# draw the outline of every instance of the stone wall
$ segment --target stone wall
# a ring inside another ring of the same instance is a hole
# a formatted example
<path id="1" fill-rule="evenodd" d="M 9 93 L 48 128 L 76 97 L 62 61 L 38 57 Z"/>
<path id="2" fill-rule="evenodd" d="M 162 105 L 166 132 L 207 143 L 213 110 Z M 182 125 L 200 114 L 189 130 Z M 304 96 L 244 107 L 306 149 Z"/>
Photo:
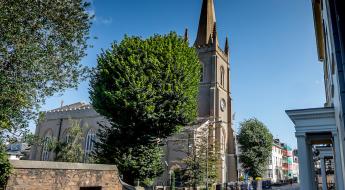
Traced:
<path id="1" fill-rule="evenodd" d="M 13 174 L 10 177 L 7 186 L 7 190 L 73 190 L 85 189 L 122 190 L 122 185 L 118 176 L 118 172 L 116 166 L 110 165 L 83 164 L 75 163 L 48 162 L 34 161 L 10 161 L 14 168 Z"/>

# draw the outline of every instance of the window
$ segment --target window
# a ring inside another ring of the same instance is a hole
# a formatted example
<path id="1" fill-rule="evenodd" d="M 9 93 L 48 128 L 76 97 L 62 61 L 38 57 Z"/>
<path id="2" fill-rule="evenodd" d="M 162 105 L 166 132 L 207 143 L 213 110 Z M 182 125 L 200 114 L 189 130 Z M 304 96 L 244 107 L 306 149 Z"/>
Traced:
<path id="1" fill-rule="evenodd" d="M 50 151 L 49 148 L 50 150 L 49 146 L 51 142 L 52 138 L 52 132 L 50 129 L 46 134 L 44 138 L 43 148 L 42 151 L 42 155 L 41 159 L 42 161 L 46 161 L 49 160 Z"/>
<path id="2" fill-rule="evenodd" d="M 200 75 L 201 79 L 200 77 L 200 82 L 203 82 L 204 80 L 204 66 L 205 65 L 201 64 L 200 72 L 201 76 Z"/>
<path id="3" fill-rule="evenodd" d="M 225 142 L 224 136 L 225 135 L 221 134 L 221 151 L 223 154 Z"/>
<path id="4" fill-rule="evenodd" d="M 85 142 L 85 149 L 84 162 L 88 162 L 88 159 L 94 147 L 94 143 L 96 135 L 94 130 L 92 129 L 90 129 L 87 134 Z"/>
<path id="5" fill-rule="evenodd" d="M 70 139 L 70 137 L 68 129 L 66 129 L 63 134 L 63 143 L 69 143 Z"/>
<path id="6" fill-rule="evenodd" d="M 225 76 L 224 69 L 223 65 L 220 69 L 221 82 L 220 82 L 222 87 L 224 87 L 225 81 L 224 82 Z"/>

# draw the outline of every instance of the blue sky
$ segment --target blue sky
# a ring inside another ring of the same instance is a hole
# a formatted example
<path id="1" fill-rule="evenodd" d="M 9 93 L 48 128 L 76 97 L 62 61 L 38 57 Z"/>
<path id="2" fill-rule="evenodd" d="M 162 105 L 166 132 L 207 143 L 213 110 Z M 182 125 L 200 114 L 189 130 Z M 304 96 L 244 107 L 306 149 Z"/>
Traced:
<path id="1" fill-rule="evenodd" d="M 311 8 L 311 0 L 215 0 L 215 5 L 219 38 L 220 44 L 224 43 L 226 35 L 230 37 L 231 65 L 231 79 L 233 103 L 233 108 L 236 115 L 235 126 L 236 130 L 240 122 L 247 118 L 256 117 L 266 124 L 275 137 L 279 138 L 296 148 L 296 142 L 293 125 L 285 113 L 286 109 L 321 107 L 325 103 L 322 65 L 317 58 L 316 46 Z M 121 40 L 125 34 L 146 37 L 156 33 L 163 34 L 173 31 L 183 35 L 185 27 L 189 29 L 191 45 L 195 39 L 202 0 L 93 0 L 92 12 L 96 15 L 90 34 L 99 38 L 89 41 L 95 47 L 88 49 L 88 56 L 82 60 L 82 64 L 94 67 L 96 63 L 96 59 L 101 50 L 110 47 L 111 42 Z M 88 81 L 83 81 L 77 90 L 67 90 L 62 95 L 58 95 L 48 98 L 46 104 L 42 106 L 42 111 L 59 107 L 62 100 L 67 104 L 82 101 L 89 102 L 88 87 Z"/>

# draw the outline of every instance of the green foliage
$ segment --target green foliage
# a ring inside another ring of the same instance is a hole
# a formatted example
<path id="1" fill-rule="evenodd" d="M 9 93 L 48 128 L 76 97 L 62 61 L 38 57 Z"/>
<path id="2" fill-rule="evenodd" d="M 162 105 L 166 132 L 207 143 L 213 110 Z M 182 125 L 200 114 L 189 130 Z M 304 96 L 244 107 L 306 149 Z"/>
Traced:
<path id="1" fill-rule="evenodd" d="M 273 142 L 273 136 L 265 125 L 261 122 L 255 118 L 247 120 L 240 123 L 240 131 L 238 137 L 238 141 L 241 146 L 241 154 L 239 158 L 243 168 L 248 172 L 250 176 L 254 178 L 263 176 L 265 169 L 267 166 L 271 154 Z"/>
<path id="2" fill-rule="evenodd" d="M 171 176 L 171 189 L 174 190 L 176 189 L 176 183 L 175 172 L 174 171 L 172 172 L 170 178 Z"/>
<path id="3" fill-rule="evenodd" d="M 83 153 L 82 143 L 84 140 L 83 133 L 82 129 L 80 125 L 80 121 L 76 120 L 68 120 L 71 125 L 71 126 L 68 130 L 67 134 L 68 136 L 68 140 L 67 142 L 63 141 L 59 141 L 55 138 L 45 139 L 31 133 L 26 134 L 24 142 L 31 146 L 35 146 L 40 147 L 46 146 L 48 151 L 52 151 L 56 154 L 55 161 L 64 162 L 71 162 L 78 163 L 83 162 Z"/>
<path id="4" fill-rule="evenodd" d="M 55 149 L 56 156 L 55 161 L 66 162 L 72 162 L 76 163 L 84 161 L 83 160 L 83 152 L 82 143 L 84 140 L 82 128 L 80 126 L 80 121 L 74 120 L 73 122 L 71 119 L 70 123 L 72 123 L 71 128 L 68 129 L 68 141 L 66 142 L 59 142 Z"/>
<path id="5" fill-rule="evenodd" d="M 122 174 L 125 182 L 135 185 L 136 180 L 144 181 L 148 181 L 160 175 L 164 170 L 161 160 L 162 156 L 162 150 L 158 144 L 140 145 L 128 147 L 126 144 L 120 145 L 116 142 L 117 140 L 112 134 L 105 132 L 100 132 L 98 138 L 101 143 L 96 143 L 96 155 L 95 159 L 97 163 L 110 164 L 116 164 L 119 170 Z M 108 130 L 109 133 L 112 130 Z"/>
<path id="6" fill-rule="evenodd" d="M 110 49 L 101 53 L 98 58 L 98 64 L 95 73 L 92 78 L 91 83 L 90 97 L 93 105 L 97 112 L 104 116 L 110 121 L 114 127 L 119 129 L 126 128 L 122 131 L 124 136 L 136 137 L 123 139 L 123 144 L 135 144 L 139 142 L 146 143 L 154 141 L 158 138 L 165 138 L 178 131 L 178 126 L 184 126 L 193 121 L 197 115 L 197 105 L 198 89 L 200 74 L 200 66 L 195 49 L 188 46 L 188 43 L 174 33 L 163 36 L 156 35 L 145 40 L 138 37 L 125 37 L 121 43 L 114 43 Z"/>
<path id="7" fill-rule="evenodd" d="M 128 176 L 132 176 L 134 178 L 132 179 L 145 180 L 150 179 L 159 175 L 163 172 L 163 166 L 161 162 L 162 152 L 160 147 L 156 145 L 157 146 L 151 145 L 153 146 L 142 146 L 130 148 L 127 152 L 127 153 L 122 155 L 122 160 L 125 162 L 118 167 L 124 168 L 120 170 L 123 170 L 129 172 Z"/>
<path id="8" fill-rule="evenodd" d="M 219 159 L 220 153 L 219 147 L 214 144 L 208 143 L 209 139 L 215 138 L 210 135 L 208 127 L 201 128 L 194 132 L 196 133 L 197 139 L 189 139 L 190 144 L 186 148 L 181 147 L 179 150 L 185 151 L 186 156 L 181 162 L 184 167 L 182 171 L 183 173 L 183 180 L 186 186 L 192 187 L 196 187 L 201 185 L 205 185 L 207 180 L 210 187 L 217 182 L 217 164 Z"/>
<path id="9" fill-rule="evenodd" d="M 98 134 L 100 140 L 96 145 L 96 150 L 95 154 L 99 162 L 119 165 L 120 172 L 133 184 L 133 178 L 139 177 L 141 181 L 143 176 L 139 173 L 147 167 L 149 168 L 150 178 L 160 174 L 161 166 L 158 167 L 158 156 L 161 152 L 158 148 L 154 148 L 149 156 L 150 148 L 156 147 L 160 139 L 165 138 L 177 132 L 180 128 L 195 120 L 197 113 L 197 102 L 200 74 L 200 65 L 195 49 L 188 46 L 188 43 L 174 33 L 162 36 L 156 35 L 147 39 L 136 37 L 126 37 L 119 43 L 113 43 L 111 48 L 101 53 L 98 58 L 98 64 L 91 81 L 90 97 L 92 104 L 96 111 L 107 118 L 110 122 L 111 127 L 102 126 L 103 130 Z M 132 160 L 131 154 L 137 159 L 137 155 L 146 155 L 142 161 L 146 162 L 146 158 L 153 161 L 144 166 L 137 162 L 131 162 L 125 165 L 123 164 Z M 131 159 L 125 160 L 129 156 Z"/>
<path id="10" fill-rule="evenodd" d="M 12 167 L 8 159 L 8 157 L 6 153 L 5 146 L 4 146 L 2 141 L 0 137 L 0 189 L 6 186 L 8 178 L 11 173 L 12 169 Z"/>
<path id="11" fill-rule="evenodd" d="M 0 131 L 6 129 L 11 133 L 17 130 L 23 129 L 28 126 L 28 120 L 32 119 L 37 116 L 36 111 L 44 101 L 46 97 L 62 91 L 67 88 L 77 87 L 78 82 L 81 78 L 86 76 L 87 68 L 83 66 L 79 63 L 82 57 L 86 56 L 87 40 L 89 35 L 90 21 L 90 16 L 88 13 L 89 4 L 82 0 L 33 0 L 0 0 L 0 106 Z"/>
<path id="12" fill-rule="evenodd" d="M 147 179 L 143 179 L 145 180 L 143 181 L 141 186 L 148 187 L 152 186 L 154 182 L 154 179 L 149 178 L 145 178 Z"/>

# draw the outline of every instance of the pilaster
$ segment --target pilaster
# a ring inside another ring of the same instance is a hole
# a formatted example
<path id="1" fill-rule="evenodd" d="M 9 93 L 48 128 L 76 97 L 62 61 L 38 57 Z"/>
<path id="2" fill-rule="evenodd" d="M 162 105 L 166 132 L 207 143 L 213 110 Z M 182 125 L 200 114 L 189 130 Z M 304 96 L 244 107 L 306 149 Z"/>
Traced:
<path id="1" fill-rule="evenodd" d="M 322 190 L 327 190 L 327 178 L 325 164 L 325 158 L 323 157 L 321 158 L 320 159 L 321 174 L 322 180 Z"/>
<path id="2" fill-rule="evenodd" d="M 334 132 L 332 133 L 333 137 L 333 141 L 335 156 L 334 158 L 335 162 L 335 178 L 337 189 L 343 189 L 344 187 L 343 174 L 341 169 L 343 164 L 341 161 L 341 157 L 340 144 L 339 137 L 337 132 Z"/>
<path id="3" fill-rule="evenodd" d="M 300 183 L 301 189 L 306 190 L 315 190 L 313 186 L 314 186 L 313 170 L 311 166 L 311 162 L 313 161 L 311 153 L 311 147 L 307 140 L 307 138 L 306 134 L 301 133 L 297 134 L 296 134 L 298 146 L 299 154 L 299 163 L 300 179 Z"/>

